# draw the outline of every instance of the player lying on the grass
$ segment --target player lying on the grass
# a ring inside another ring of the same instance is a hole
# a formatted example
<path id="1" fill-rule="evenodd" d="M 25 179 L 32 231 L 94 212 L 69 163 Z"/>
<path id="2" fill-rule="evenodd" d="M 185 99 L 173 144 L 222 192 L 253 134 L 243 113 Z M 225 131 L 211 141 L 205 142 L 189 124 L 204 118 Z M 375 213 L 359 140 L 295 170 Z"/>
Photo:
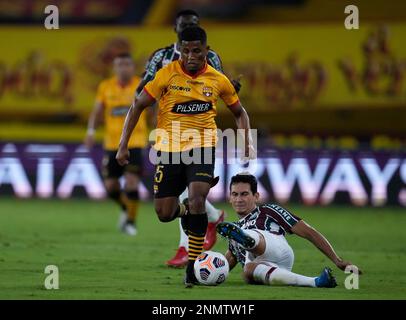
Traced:
<path id="1" fill-rule="evenodd" d="M 205 204 L 208 193 L 214 182 L 215 148 L 217 141 L 217 128 L 215 120 L 217 112 L 217 101 L 221 98 L 225 103 L 235 119 L 237 127 L 250 135 L 250 126 L 248 114 L 240 102 L 234 87 L 226 76 L 207 64 L 208 45 L 206 32 L 199 27 L 189 27 L 180 34 L 181 48 L 181 60 L 175 61 L 158 71 L 154 79 L 145 86 L 141 94 L 132 105 L 127 115 L 116 158 L 121 165 L 128 164 L 128 142 L 143 110 L 159 101 L 156 142 L 153 146 L 157 156 L 154 184 L 155 210 L 161 222 L 169 222 L 181 216 L 188 235 L 188 264 L 186 269 L 185 286 L 192 287 L 197 281 L 194 274 L 194 262 L 203 250 L 203 245 L 208 223 Z M 252 144 L 252 137 L 249 137 L 243 147 L 242 155 L 249 158 L 255 157 L 255 150 Z M 189 194 L 188 211 L 184 204 L 180 203 L 178 198 L 187 186 Z M 192 139 L 185 139 L 183 135 L 187 135 Z"/>
<path id="2" fill-rule="evenodd" d="M 222 222 L 217 227 L 219 234 L 229 239 L 229 249 L 225 254 L 231 270 L 239 262 L 245 267 L 243 272 L 245 280 L 249 283 L 257 283 L 273 285 L 284 285 L 318 287 L 333 287 L 337 285 L 330 268 L 325 267 L 319 277 L 309 277 L 291 272 L 294 260 L 294 254 L 292 249 L 285 238 L 285 233 L 292 233 L 300 236 L 308 240 L 328 257 L 339 269 L 344 270 L 352 262 L 345 261 L 338 256 L 329 242 L 322 234 L 301 219 L 280 206 L 275 204 L 257 205 L 259 194 L 257 190 L 257 181 L 254 175 L 242 173 L 232 177 L 230 184 L 230 203 L 240 219 L 236 223 Z"/>
<path id="3" fill-rule="evenodd" d="M 180 47 L 181 49 L 180 36 L 182 31 L 189 27 L 199 26 L 199 17 L 198 13 L 192 10 L 182 10 L 177 13 L 175 21 L 174 30 L 176 32 L 178 40 L 175 42 L 163 48 L 159 48 L 152 53 L 147 63 L 141 80 L 137 88 L 137 94 L 140 94 L 147 83 L 154 79 L 157 72 L 168 64 L 181 58 Z M 206 210 L 208 218 L 208 224 L 204 244 L 204 250 L 210 250 L 215 244 L 217 235 L 215 227 L 220 222 L 224 221 L 224 213 L 220 210 L 216 209 L 210 202 L 206 200 Z M 174 257 L 165 262 L 167 265 L 173 267 L 184 267 L 188 261 L 188 253 L 187 236 L 184 232 L 179 219 L 179 224 L 180 240 L 179 245 Z M 218 54 L 214 50 L 209 49 L 207 55 L 207 63 L 218 71 L 223 73 L 222 63 Z M 241 87 L 240 81 L 237 79 L 231 81 L 237 93 Z M 180 202 L 189 197 L 187 188 L 181 196 Z"/>
<path id="4" fill-rule="evenodd" d="M 146 114 L 143 114 L 129 141 L 130 154 L 130 158 L 129 164 L 124 167 L 120 166 L 115 158 L 118 147 L 122 127 L 128 110 L 133 98 L 133 94 L 141 79 L 134 75 L 134 62 L 132 58 L 129 54 L 122 54 L 114 58 L 113 63 L 114 76 L 101 82 L 98 88 L 94 108 L 89 118 L 87 133 L 83 143 L 89 148 L 93 147 L 95 140 L 94 135 L 97 128 L 100 123 L 104 122 L 105 126 L 103 147 L 104 151 L 102 174 L 106 190 L 109 197 L 120 205 L 122 209 L 122 213 L 119 219 L 119 227 L 122 232 L 134 236 L 137 232 L 135 225 L 139 199 L 138 186 L 143 165 L 142 156 L 142 149 L 146 147 L 147 143 L 147 121 Z M 124 190 L 122 190 L 118 179 L 124 175 L 125 182 Z"/>

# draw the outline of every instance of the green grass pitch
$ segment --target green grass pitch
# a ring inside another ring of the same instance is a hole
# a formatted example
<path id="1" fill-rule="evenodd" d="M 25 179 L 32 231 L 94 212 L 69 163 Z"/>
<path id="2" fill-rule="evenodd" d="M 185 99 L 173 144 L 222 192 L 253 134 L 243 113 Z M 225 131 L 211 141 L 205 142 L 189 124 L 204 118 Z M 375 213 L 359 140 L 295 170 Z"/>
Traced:
<path id="1" fill-rule="evenodd" d="M 322 232 L 332 243 L 340 255 L 359 265 L 365 273 L 359 278 L 359 290 L 347 290 L 344 286 L 346 274 L 334 267 L 331 262 L 307 241 L 296 236 L 287 237 L 295 253 L 294 272 L 312 276 L 318 275 L 323 266 L 332 266 L 339 285 L 333 289 L 257 286 L 245 284 L 241 278 L 241 269 L 238 265 L 231 273 L 225 283 L 217 287 L 198 286 L 191 289 L 185 289 L 182 284 L 183 270 L 167 268 L 163 263 L 174 254 L 178 241 L 178 221 L 166 224 L 159 222 L 151 203 L 142 203 L 138 219 L 139 236 L 129 237 L 118 232 L 116 226 L 119 211 L 115 204 L 109 201 L 65 200 L 17 200 L 10 198 L 0 198 L 0 299 L 229 299 L 406 299 L 406 212 L 400 208 L 310 207 L 287 206 L 295 213 Z M 59 267 L 59 290 L 48 290 L 44 289 L 45 267 L 52 264 Z M 213 250 L 225 252 L 226 242 L 220 238 Z M 228 213 L 228 220 L 235 220 L 228 204 L 222 204 Z"/>

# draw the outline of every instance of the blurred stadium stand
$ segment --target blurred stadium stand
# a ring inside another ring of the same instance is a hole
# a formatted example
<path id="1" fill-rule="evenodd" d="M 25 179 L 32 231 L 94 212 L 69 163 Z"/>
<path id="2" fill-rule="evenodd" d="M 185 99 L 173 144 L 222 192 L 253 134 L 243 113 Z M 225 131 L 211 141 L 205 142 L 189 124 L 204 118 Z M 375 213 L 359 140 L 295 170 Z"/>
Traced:
<path id="1" fill-rule="evenodd" d="M 18 0 L 14 1 L 0 0 L 0 19 L 1 23 L 26 24 L 35 24 L 42 23 L 44 18 L 44 9 L 47 5 L 52 4 L 58 6 L 60 13 L 60 23 L 65 25 L 70 24 L 141 24 L 147 12 L 152 1 L 113 0 L 56 0 L 51 3 L 46 0 Z"/>
<path id="2" fill-rule="evenodd" d="M 391 0 L 390 3 L 380 0 L 356 0 L 352 1 L 332 0 L 327 1 L 323 0 L 178 0 L 60 0 L 56 0 L 51 3 L 57 5 L 61 14 L 60 20 L 65 24 L 148 24 L 149 19 L 153 19 L 153 25 L 163 25 L 172 23 L 175 12 L 180 9 L 189 8 L 198 11 L 204 23 L 211 22 L 276 23 L 330 22 L 343 20 L 343 7 L 350 4 L 357 5 L 362 13 L 362 19 L 366 21 L 404 21 L 406 17 L 405 5 L 403 0 Z M 12 1 L 0 0 L 0 23 L 35 24 L 43 21 L 43 9 L 50 4 L 48 0 L 18 0 Z"/>
<path id="3" fill-rule="evenodd" d="M 250 111 L 255 122 L 270 127 L 278 133 L 290 133 L 299 130 L 305 134 L 354 134 L 359 136 L 380 133 L 398 136 L 405 133 L 405 86 L 403 81 L 406 58 L 395 51 L 390 51 L 392 26 L 386 27 L 385 52 L 373 52 L 380 45 L 378 25 L 406 20 L 405 1 L 392 0 L 390 6 L 379 0 L 353 1 L 359 8 L 363 25 L 368 24 L 370 35 L 355 43 L 358 53 L 353 48 L 347 51 L 352 55 L 363 53 L 365 61 L 354 64 L 348 54 L 329 58 L 338 59 L 337 63 L 350 89 L 355 92 L 363 84 L 370 97 L 382 95 L 376 87 L 390 81 L 388 88 L 388 98 L 380 103 L 385 108 L 370 108 L 372 99 L 362 99 L 356 102 L 364 108 L 330 108 L 329 104 L 347 104 L 335 98 L 321 102 L 319 98 L 331 78 L 322 57 L 315 51 L 311 61 L 304 61 L 302 55 L 309 56 L 309 49 L 302 53 L 297 47 L 275 53 L 275 47 L 292 45 L 294 41 L 286 44 L 283 27 L 278 27 L 278 23 L 285 23 L 288 27 L 302 24 L 306 28 L 307 23 L 316 24 L 314 33 L 316 37 L 324 36 L 316 30 L 336 24 L 341 24 L 344 18 L 342 1 L 336 0 L 325 1 L 319 0 L 233 0 L 155 0 L 134 1 L 128 0 L 67 0 L 54 2 L 59 6 L 61 26 L 78 25 L 112 25 L 116 26 L 134 24 L 141 28 L 150 28 L 158 26 L 169 31 L 176 11 L 183 8 L 195 8 L 202 17 L 202 24 L 207 25 L 210 31 L 228 29 L 229 22 L 253 33 L 251 26 L 257 24 L 273 26 L 272 33 L 275 43 L 265 47 L 252 48 L 252 50 L 269 50 L 269 61 L 264 65 L 241 64 L 241 59 L 232 59 L 230 53 L 223 53 L 225 49 L 217 45 L 215 49 L 222 55 L 226 71 L 233 77 L 237 72 L 244 74 L 242 97 L 248 107 L 254 105 Z M 69 123 L 82 125 L 87 117 L 89 109 L 80 113 L 73 111 L 71 106 L 76 103 L 68 89 L 77 78 L 70 64 L 60 60 L 46 61 L 53 52 L 49 49 L 44 51 L 38 47 L 24 53 L 22 60 L 12 62 L 11 58 L 0 61 L 1 83 L 0 113 L 3 121 L 25 121 L 29 123 Z M 32 25 L 33 29 L 41 25 L 44 18 L 43 9 L 49 3 L 44 0 L 21 0 L 11 1 L 0 0 L 0 23 L 4 30 L 12 25 Z M 67 106 L 43 113 L 39 108 L 26 108 L 20 113 L 12 102 L 3 102 L 9 91 L 30 97 L 52 85 L 54 73 L 60 74 L 61 90 L 49 95 L 64 95 L 63 99 L 54 102 Z M 111 38 L 109 44 L 103 44 L 96 57 L 82 53 L 80 64 L 90 72 L 101 73 L 104 78 L 108 73 L 108 64 L 114 55 L 122 51 L 142 49 L 143 41 L 138 41 L 137 48 L 131 48 L 132 42 L 124 37 Z M 259 103 L 246 92 L 257 87 L 266 95 Z M 138 62 L 138 72 L 140 72 L 148 54 L 145 49 Z M 306 107 L 291 112 L 292 106 L 304 98 Z M 232 126 L 232 119 L 219 115 L 224 126 Z M 403 27 L 395 37 L 400 38 L 405 35 Z M 168 35 L 168 39 L 160 44 L 172 42 L 174 35 Z M 255 41 L 260 41 L 265 29 Z M 284 63 L 279 57 L 286 54 Z M 324 38 L 315 45 L 323 45 Z M 89 95 L 87 102 L 90 106 L 92 102 Z M 293 30 L 287 36 L 294 36 Z M 321 103 L 324 107 L 313 106 Z M 242 34 L 240 41 L 246 40 Z M 3 42 L 10 40 L 3 37 Z M 87 44 L 94 47 L 98 44 Z M 264 52 L 260 58 L 264 59 Z"/>
<path id="4" fill-rule="evenodd" d="M 3 51 L 0 60 L 0 143 L 16 142 L 81 143 L 86 129 L 86 120 L 93 105 L 94 91 L 99 81 L 109 75 L 110 63 L 116 54 L 128 51 L 134 55 L 139 75 L 147 58 L 155 49 L 172 43 L 176 39 L 172 26 L 176 10 L 190 8 L 199 12 L 202 25 L 208 29 L 210 45 L 221 55 L 226 73 L 231 77 L 243 74 L 241 99 L 250 114 L 253 126 L 259 129 L 260 145 L 265 148 L 324 150 L 364 150 L 398 152 L 406 151 L 406 86 L 404 78 L 406 70 L 406 2 L 401 0 L 387 2 L 376 0 L 354 1 L 324 0 L 143 0 L 62 0 L 52 2 L 59 7 L 61 30 L 47 30 L 43 29 L 44 9 L 50 2 L 43 0 L 0 0 L 0 33 Z M 360 13 L 360 30 L 344 30 L 344 7 L 348 4 L 358 5 Z M 235 127 L 234 120 L 223 108 L 219 108 L 218 123 L 221 128 Z"/>

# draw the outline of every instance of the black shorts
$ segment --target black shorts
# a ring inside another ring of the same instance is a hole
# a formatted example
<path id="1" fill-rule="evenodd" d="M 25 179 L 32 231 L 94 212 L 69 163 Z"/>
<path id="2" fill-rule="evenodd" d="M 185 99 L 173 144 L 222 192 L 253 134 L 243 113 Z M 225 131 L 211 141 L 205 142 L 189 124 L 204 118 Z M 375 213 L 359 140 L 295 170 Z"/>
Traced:
<path id="1" fill-rule="evenodd" d="M 102 161 L 102 175 L 104 179 L 109 178 L 118 178 L 122 176 L 125 172 L 129 172 L 133 173 L 137 175 L 141 175 L 142 173 L 143 164 L 142 149 L 140 148 L 133 148 L 129 150 L 130 155 L 129 160 L 129 164 L 124 166 L 120 166 L 115 158 L 118 151 L 106 150 Z"/>
<path id="2" fill-rule="evenodd" d="M 166 161 L 156 161 L 156 171 L 154 177 L 154 198 L 174 197 L 178 197 L 186 188 L 191 182 L 198 181 L 212 183 L 214 177 L 215 159 L 215 147 L 212 148 L 205 148 L 193 149 L 183 153 L 187 153 L 190 157 L 198 149 L 201 155 L 200 160 L 191 163 L 188 161 L 185 163 L 180 152 L 172 152 L 172 153 L 157 151 L 157 156 L 163 159 L 169 159 L 169 163 Z"/>

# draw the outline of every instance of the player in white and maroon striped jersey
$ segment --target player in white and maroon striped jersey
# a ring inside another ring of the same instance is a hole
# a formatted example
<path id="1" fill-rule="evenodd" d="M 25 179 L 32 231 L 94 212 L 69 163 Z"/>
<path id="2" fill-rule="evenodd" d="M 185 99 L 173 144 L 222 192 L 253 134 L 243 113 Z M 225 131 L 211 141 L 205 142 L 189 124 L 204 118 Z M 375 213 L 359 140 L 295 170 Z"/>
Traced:
<path id="1" fill-rule="evenodd" d="M 298 235 L 308 240 L 327 256 L 337 267 L 343 270 L 351 263 L 340 258 L 335 252 L 332 246 L 324 236 L 301 219 L 284 208 L 276 204 L 257 205 L 259 194 L 257 190 L 257 180 L 253 175 L 244 173 L 232 177 L 230 185 L 230 203 L 240 218 L 236 223 L 225 222 L 218 224 L 217 231 L 229 240 L 229 250 L 225 253 L 231 269 L 239 262 L 243 265 L 245 280 L 249 283 L 254 283 L 317 287 L 335 287 L 337 284 L 330 268 L 325 267 L 319 277 L 309 277 L 291 272 L 294 260 L 294 254 L 285 237 L 286 233 Z"/>

